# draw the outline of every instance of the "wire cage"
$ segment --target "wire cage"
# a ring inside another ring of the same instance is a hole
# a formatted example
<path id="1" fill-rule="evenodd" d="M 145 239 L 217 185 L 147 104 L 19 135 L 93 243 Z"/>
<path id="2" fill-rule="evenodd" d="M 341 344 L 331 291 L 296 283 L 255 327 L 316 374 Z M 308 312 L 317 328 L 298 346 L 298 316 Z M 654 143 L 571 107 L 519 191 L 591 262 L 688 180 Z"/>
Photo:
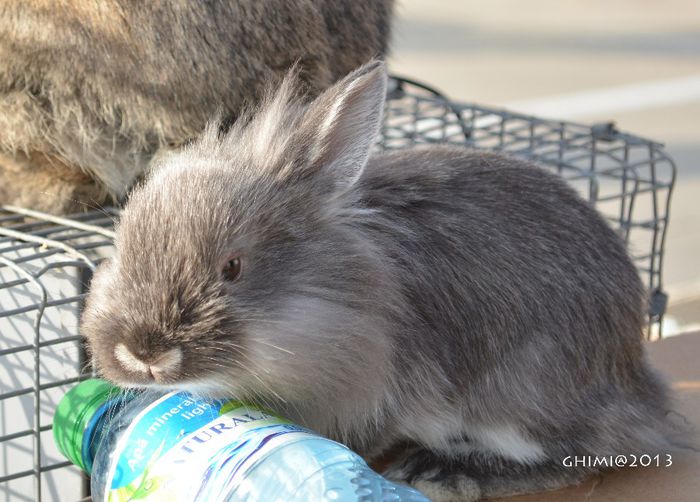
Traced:
<path id="1" fill-rule="evenodd" d="M 85 478 L 56 451 L 51 435 L 51 420 L 58 402 L 70 386 L 91 373 L 77 328 L 87 284 L 96 265 L 112 252 L 112 227 L 119 210 L 108 208 L 60 218 L 22 208 L 0 207 L 0 501 L 75 500 L 87 495 Z M 662 288 L 662 262 L 669 203 L 675 176 L 675 165 L 659 143 L 617 131 L 612 123 L 590 126 L 538 118 L 472 104 L 453 103 L 431 88 L 397 76 L 391 80 L 383 127 L 376 149 L 396 149 L 422 143 L 448 143 L 503 152 L 534 160 L 562 175 L 606 216 L 628 245 L 650 293 L 649 336 L 660 336 L 661 321 L 667 303 Z"/>

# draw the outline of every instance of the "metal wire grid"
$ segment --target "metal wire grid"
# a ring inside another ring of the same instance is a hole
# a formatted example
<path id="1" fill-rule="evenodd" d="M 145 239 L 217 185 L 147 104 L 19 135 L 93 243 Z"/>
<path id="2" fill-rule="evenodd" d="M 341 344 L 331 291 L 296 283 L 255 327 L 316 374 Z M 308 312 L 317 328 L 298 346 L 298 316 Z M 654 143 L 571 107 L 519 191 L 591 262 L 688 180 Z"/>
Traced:
<path id="1" fill-rule="evenodd" d="M 0 496 L 8 500 L 66 500 L 65 487 L 72 484 L 79 489 L 73 499 L 86 493 L 79 473 L 57 453 L 50 437 L 51 419 L 58 401 L 68 387 L 85 376 L 87 365 L 76 325 L 86 285 L 97 262 L 111 251 L 113 218 L 119 213 L 113 209 L 58 218 L 21 208 L 0 208 Z M 635 261 L 651 292 L 650 321 L 658 331 L 666 300 L 661 288 L 663 250 L 669 203 L 676 168 L 659 143 L 618 132 L 610 123 L 592 127 L 572 123 L 546 120 L 475 105 L 451 103 L 434 90 L 409 80 L 396 78 L 392 81 L 378 149 L 404 148 L 414 144 L 444 142 L 505 152 L 540 162 L 564 176 L 610 220 L 632 249 Z"/>
<path id="2" fill-rule="evenodd" d="M 58 218 L 18 208 L 6 208 L 0 211 L 0 376 L 0 495 L 7 500 L 41 500 L 43 496 L 57 501 L 83 492 L 78 471 L 73 472 L 73 490 L 61 486 L 62 478 L 46 474 L 69 466 L 55 449 L 51 436 L 51 418 L 59 399 L 69 387 L 83 377 L 86 366 L 77 329 L 77 315 L 84 296 L 84 286 L 101 255 L 111 249 L 111 232 L 103 227 L 111 225 L 116 212 L 82 214 L 67 218 Z"/>

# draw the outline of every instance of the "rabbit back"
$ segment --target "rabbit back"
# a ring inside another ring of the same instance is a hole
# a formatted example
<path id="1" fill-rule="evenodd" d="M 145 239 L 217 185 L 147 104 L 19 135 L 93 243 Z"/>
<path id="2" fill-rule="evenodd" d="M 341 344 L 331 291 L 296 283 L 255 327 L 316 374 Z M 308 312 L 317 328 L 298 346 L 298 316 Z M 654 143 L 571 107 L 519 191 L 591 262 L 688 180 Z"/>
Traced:
<path id="1" fill-rule="evenodd" d="M 532 164 L 502 155 L 468 151 L 452 147 L 430 147 L 376 157 L 368 164 L 359 185 L 370 214 L 365 229 L 384 248 L 410 307 L 404 314 L 404 324 L 396 330 L 397 366 L 405 393 L 423 396 L 406 402 L 423 404 L 423 412 L 402 411 L 400 428 L 408 427 L 413 438 L 437 428 L 436 437 L 487 436 L 497 433 L 507 442 L 510 431 L 520 431 L 510 443 L 522 441 L 523 461 L 530 455 L 569 455 L 573 452 L 617 453 L 667 445 L 665 415 L 668 408 L 667 389 L 646 362 L 642 347 L 646 300 L 645 290 L 620 238 L 589 203 L 585 202 L 559 177 Z M 456 403 L 441 428 L 418 417 L 431 415 L 425 409 L 445 409 L 445 403 Z"/>

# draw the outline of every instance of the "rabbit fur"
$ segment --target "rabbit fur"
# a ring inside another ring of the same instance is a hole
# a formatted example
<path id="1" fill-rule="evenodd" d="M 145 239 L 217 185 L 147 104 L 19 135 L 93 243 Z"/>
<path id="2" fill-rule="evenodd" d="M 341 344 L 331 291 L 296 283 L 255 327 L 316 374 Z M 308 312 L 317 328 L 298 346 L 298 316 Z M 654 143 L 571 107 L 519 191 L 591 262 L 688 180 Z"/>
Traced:
<path id="1" fill-rule="evenodd" d="M 386 52 L 393 0 L 148 0 L 6 0 L 0 3 L 0 203 L 29 207 L 55 213 L 64 213 L 121 199 L 155 157 L 196 137 L 214 113 L 219 112 L 229 123 L 237 117 L 241 109 L 257 101 L 269 84 L 279 82 L 294 63 L 307 96 L 313 96 L 364 62 Z"/>
<path id="2" fill-rule="evenodd" d="M 647 295 L 622 241 L 598 213 L 558 176 L 520 159 L 453 146 L 429 146 L 369 155 L 380 127 L 386 81 L 384 65 L 374 61 L 346 77 L 308 105 L 295 97 L 293 76 L 256 111 L 224 133 L 212 124 L 198 141 L 161 160 L 151 177 L 133 192 L 118 222 L 115 257 L 98 267 L 81 323 L 96 365 L 105 377 L 123 385 L 174 387 L 235 396 L 265 404 L 308 427 L 347 444 L 373 462 L 391 450 L 396 454 L 383 468 L 386 476 L 418 487 L 435 500 L 471 500 L 556 488 L 581 481 L 595 469 L 563 467 L 565 456 L 666 452 L 673 443 L 673 428 L 665 418 L 670 406 L 668 389 L 646 360 L 642 343 Z M 241 259 L 240 277 L 232 282 L 221 274 L 233 256 Z"/>

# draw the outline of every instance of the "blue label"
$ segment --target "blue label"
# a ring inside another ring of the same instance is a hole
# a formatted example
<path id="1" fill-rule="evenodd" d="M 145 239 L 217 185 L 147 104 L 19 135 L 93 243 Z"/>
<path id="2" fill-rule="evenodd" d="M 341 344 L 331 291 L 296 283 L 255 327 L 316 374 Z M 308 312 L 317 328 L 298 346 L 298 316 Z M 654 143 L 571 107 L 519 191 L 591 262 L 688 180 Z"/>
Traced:
<path id="1" fill-rule="evenodd" d="M 205 401 L 197 399 L 187 393 L 179 392 L 174 394 L 169 394 L 154 403 L 136 417 L 133 427 L 124 434 L 131 439 L 124 445 L 114 470 L 111 488 L 115 489 L 128 485 L 141 475 L 151 462 L 165 453 L 187 435 L 199 429 L 217 418 L 228 401 L 224 400 Z"/>
<path id="2" fill-rule="evenodd" d="M 233 400 L 212 400 L 198 399 L 185 392 L 172 392 L 151 403 L 138 414 L 119 439 L 112 455 L 113 460 L 105 487 L 104 500 L 111 502 L 123 502 L 137 500 L 216 500 L 225 494 L 231 493 L 256 463 L 278 447 L 311 436 L 311 432 L 265 411 Z"/>

